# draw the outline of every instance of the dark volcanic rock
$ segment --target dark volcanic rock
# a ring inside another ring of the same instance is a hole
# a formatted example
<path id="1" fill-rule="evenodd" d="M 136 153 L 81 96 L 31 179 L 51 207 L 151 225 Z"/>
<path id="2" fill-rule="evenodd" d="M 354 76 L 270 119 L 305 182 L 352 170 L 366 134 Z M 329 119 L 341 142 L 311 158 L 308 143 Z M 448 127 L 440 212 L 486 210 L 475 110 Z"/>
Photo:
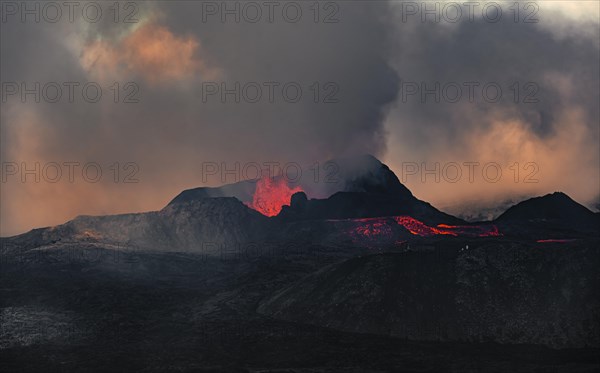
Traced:
<path id="1" fill-rule="evenodd" d="M 260 305 L 259 312 L 284 320 L 318 325 L 347 331 L 390 335 L 415 340 L 458 341 L 541 344 L 556 348 L 594 346 L 600 346 L 600 328 L 599 253 L 598 241 L 568 247 L 543 246 L 535 248 L 514 244 L 493 244 L 469 250 L 444 250 L 373 255 L 350 259 L 310 275 L 294 285 L 278 293 Z"/>
<path id="2" fill-rule="evenodd" d="M 48 228 L 37 229 L 19 236 L 3 239 L 3 245 L 11 247 L 18 247 L 22 250 L 36 248 L 43 246 L 66 244 L 75 242 L 108 244 L 124 248 L 133 248 L 145 250 L 202 252 L 209 248 L 259 240 L 269 231 L 269 219 L 256 211 L 249 208 L 235 198 L 208 198 L 169 205 L 160 211 L 143 213 L 100 216 L 80 216 L 62 225 Z"/>
<path id="3" fill-rule="evenodd" d="M 346 372 L 419 371 L 552 371 L 585 372 L 598 370 L 599 323 L 599 241 L 585 238 L 527 245 L 510 237 L 420 237 L 388 215 L 410 215 L 429 224 L 460 222 L 415 198 L 386 166 L 370 156 L 341 168 L 329 198 L 309 201 L 310 190 L 294 194 L 279 218 L 267 218 L 244 204 L 255 190 L 252 181 L 216 188 L 200 188 L 184 191 L 160 211 L 108 216 L 82 216 L 56 227 L 36 229 L 16 237 L 0 238 L 0 357 L 5 371 L 261 371 Z M 587 214 L 560 195 L 550 209 L 541 206 L 507 211 L 505 227 L 518 227 L 527 240 L 570 218 L 575 226 L 585 225 Z M 468 239 L 475 249 L 456 249 Z M 546 348 L 590 347 L 594 349 L 553 350 Z M 555 211 L 566 210 L 565 219 L 557 219 Z M 481 342 L 519 343 L 511 347 Z M 355 257 L 386 250 L 390 253 Z M 370 216 L 374 219 L 343 219 Z"/>
<path id="4" fill-rule="evenodd" d="M 572 232 L 576 232 L 600 235 L 600 217 L 565 194 L 560 192 L 557 192 L 540 197 L 532 198 L 521 202 L 510 208 L 495 220 L 498 225 L 508 230 L 524 235 L 539 234 L 540 231 L 550 233 L 557 237 L 568 237 Z"/>
<path id="5" fill-rule="evenodd" d="M 339 183 L 343 185 L 338 191 L 349 192 L 362 192 L 391 195 L 401 200 L 409 200 L 414 197 L 408 188 L 401 184 L 394 172 L 390 170 L 388 166 L 382 163 L 377 159 L 369 154 L 364 156 L 331 161 L 338 165 L 340 172 Z"/>
<path id="6" fill-rule="evenodd" d="M 334 192 L 326 199 L 311 199 L 301 204 L 292 204 L 284 207 L 278 217 L 285 221 L 359 218 L 401 215 L 409 215 L 429 224 L 465 224 L 462 220 L 438 210 L 429 204 L 414 197 L 409 189 L 405 187 L 388 167 L 372 156 L 366 156 L 330 161 L 337 165 L 339 172 L 333 178 L 333 182 L 327 184 L 327 189 Z"/>
<path id="7" fill-rule="evenodd" d="M 441 224 L 466 224 L 463 220 L 457 218 L 439 211 L 429 204 L 419 200 L 412 196 L 407 199 L 385 193 L 361 192 L 339 192 L 326 199 L 312 199 L 303 204 L 301 210 L 298 205 L 284 206 L 278 217 L 284 221 L 338 219 L 376 217 L 402 215 L 409 215 L 426 223 L 434 225 Z"/>
<path id="8" fill-rule="evenodd" d="M 228 197 L 234 197 L 243 202 L 251 201 L 255 190 L 256 180 L 249 180 L 225 185 L 218 187 L 201 187 L 189 189 L 183 191 L 170 201 L 168 205 L 183 203 L 209 198 Z"/>
<path id="9" fill-rule="evenodd" d="M 302 210 L 306 208 L 306 205 L 308 200 L 307 196 L 305 192 L 298 192 L 291 196 L 290 205 L 291 207 L 298 210 Z"/>

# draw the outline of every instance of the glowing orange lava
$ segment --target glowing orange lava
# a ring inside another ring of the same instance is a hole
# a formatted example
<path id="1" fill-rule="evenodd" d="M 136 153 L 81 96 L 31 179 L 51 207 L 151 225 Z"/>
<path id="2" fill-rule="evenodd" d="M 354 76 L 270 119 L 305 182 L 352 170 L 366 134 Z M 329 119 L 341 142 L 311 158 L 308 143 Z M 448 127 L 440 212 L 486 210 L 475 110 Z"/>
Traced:
<path id="1" fill-rule="evenodd" d="M 454 230 L 455 227 L 443 224 L 444 225 L 438 225 L 438 227 L 433 227 L 429 226 L 418 220 L 409 216 L 396 216 L 392 218 L 400 225 L 404 226 L 408 230 L 414 235 L 424 236 L 424 237 L 436 235 L 444 235 L 459 236 Z"/>
<path id="2" fill-rule="evenodd" d="M 572 242 L 576 241 L 576 239 L 540 239 L 535 242 L 540 243 L 565 243 Z"/>
<path id="3" fill-rule="evenodd" d="M 377 221 L 367 222 L 364 224 L 355 228 L 354 232 L 359 235 L 372 238 L 373 237 L 387 236 L 392 234 L 392 230 L 390 226 L 385 224 L 385 222 Z"/>
<path id="4" fill-rule="evenodd" d="M 284 178 L 276 178 L 265 176 L 256 182 L 256 188 L 252 202 L 246 203 L 247 206 L 269 217 L 278 215 L 284 205 L 289 205 L 290 203 L 291 196 L 295 193 L 303 191 L 301 187 L 290 188 Z"/>
<path id="5" fill-rule="evenodd" d="M 336 222 L 347 222 L 354 226 L 349 229 L 348 234 L 356 241 L 388 240 L 394 238 L 397 231 L 396 227 L 400 226 L 406 229 L 413 235 L 423 237 L 428 237 L 440 235 L 474 237 L 502 236 L 495 225 L 490 224 L 482 225 L 454 225 L 440 224 L 436 226 L 430 226 L 415 218 L 408 216 L 390 216 L 388 217 L 365 218 L 338 220 L 329 220 Z"/>

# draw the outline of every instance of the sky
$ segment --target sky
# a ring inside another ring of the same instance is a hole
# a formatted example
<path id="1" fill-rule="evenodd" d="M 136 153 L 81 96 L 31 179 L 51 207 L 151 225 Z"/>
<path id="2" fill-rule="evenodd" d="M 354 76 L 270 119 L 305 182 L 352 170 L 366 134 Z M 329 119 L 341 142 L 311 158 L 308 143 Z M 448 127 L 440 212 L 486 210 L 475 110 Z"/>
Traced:
<path id="1" fill-rule="evenodd" d="M 60 224 L 82 214 L 94 215 L 159 210 L 183 189 L 234 182 L 253 176 L 253 165 L 275 164 L 324 179 L 333 171 L 324 163 L 327 159 L 370 153 L 386 163 L 417 197 L 456 215 L 468 207 L 486 207 L 561 190 L 593 210 L 600 204 L 599 5 L 597 1 L 477 2 L 410 2 L 406 1 L 256 2 L 167 1 L 50 3 L 8 1 L 0 9 L 0 74 L 2 98 L 0 116 L 0 158 L 2 166 L 0 236 L 18 234 L 33 228 Z"/>

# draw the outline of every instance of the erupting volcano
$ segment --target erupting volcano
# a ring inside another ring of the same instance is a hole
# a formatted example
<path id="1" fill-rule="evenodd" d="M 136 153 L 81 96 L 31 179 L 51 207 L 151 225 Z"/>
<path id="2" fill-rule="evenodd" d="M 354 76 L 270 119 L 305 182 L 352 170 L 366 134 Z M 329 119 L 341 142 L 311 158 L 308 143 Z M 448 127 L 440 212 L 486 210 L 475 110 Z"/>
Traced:
<path id="1" fill-rule="evenodd" d="M 247 206 L 265 215 L 270 217 L 278 215 L 284 205 L 289 205 L 291 197 L 294 193 L 303 191 L 301 187 L 298 186 L 290 188 L 285 178 L 279 177 L 275 177 L 263 176 L 256 184 L 256 189 L 252 199 L 252 202 L 246 203 Z"/>

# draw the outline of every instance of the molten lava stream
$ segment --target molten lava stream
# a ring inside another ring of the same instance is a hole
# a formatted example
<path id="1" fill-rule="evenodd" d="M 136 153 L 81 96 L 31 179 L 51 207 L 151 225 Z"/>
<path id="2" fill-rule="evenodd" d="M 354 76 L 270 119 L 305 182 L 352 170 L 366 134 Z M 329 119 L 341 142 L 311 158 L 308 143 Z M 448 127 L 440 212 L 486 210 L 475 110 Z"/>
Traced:
<path id="1" fill-rule="evenodd" d="M 539 239 L 535 241 L 538 243 L 567 243 L 576 241 L 576 239 Z"/>
<path id="2" fill-rule="evenodd" d="M 287 181 L 282 177 L 274 177 L 264 176 L 257 181 L 255 191 L 252 202 L 245 203 L 247 206 L 265 215 L 270 217 L 278 215 L 284 205 L 289 205 L 290 203 L 291 196 L 295 193 L 303 191 L 299 186 L 292 188 L 289 187 Z"/>
<path id="3" fill-rule="evenodd" d="M 495 225 L 469 226 L 440 224 L 435 227 L 430 226 L 417 219 L 410 216 L 391 216 L 389 217 L 365 218 L 347 219 L 357 224 L 359 224 L 349 232 L 351 236 L 358 238 L 373 239 L 377 238 L 386 239 L 394 236 L 393 225 L 401 226 L 408 230 L 412 235 L 424 237 L 430 237 L 439 235 L 473 237 L 502 236 Z M 335 222 L 340 220 L 331 220 Z"/>

